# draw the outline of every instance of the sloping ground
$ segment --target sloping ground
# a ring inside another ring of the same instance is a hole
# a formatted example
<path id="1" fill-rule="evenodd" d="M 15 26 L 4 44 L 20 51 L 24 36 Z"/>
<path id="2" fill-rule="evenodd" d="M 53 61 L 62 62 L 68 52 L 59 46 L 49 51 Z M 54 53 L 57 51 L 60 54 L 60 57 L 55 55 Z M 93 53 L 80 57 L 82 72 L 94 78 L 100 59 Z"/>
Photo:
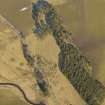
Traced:
<path id="1" fill-rule="evenodd" d="M 20 91 L 15 90 L 12 88 L 7 88 L 9 89 L 5 88 L 7 89 L 2 88 L 2 90 L 0 87 L 0 104 L 3 105 L 30 105 L 26 103 L 28 102 L 26 102 L 20 99 L 21 95 L 17 96 L 16 95 L 15 93 Z M 6 98 L 6 102 L 5 100 Z M 13 92 L 13 90 L 14 90 L 14 91 Z M 20 92 L 20 94 L 21 94 L 21 93 Z"/>
<path id="2" fill-rule="evenodd" d="M 99 80 L 100 81 L 105 85 L 105 63 L 104 59 L 105 55 L 105 34 L 105 22 L 104 24 L 105 16 L 105 12 L 104 14 L 105 6 L 105 1 L 103 0 L 69 0 L 69 3 L 64 5 L 59 6 L 59 13 L 62 17 L 63 15 L 63 20 L 66 28 L 73 33 L 72 37 L 77 45 L 79 46 L 84 54 L 85 55 L 89 58 L 91 62 L 94 69 L 93 70 L 93 76 L 94 78 Z M 85 13 L 85 17 L 82 13 L 83 13 L 82 11 L 86 12 Z M 86 33 L 84 30 L 85 27 Z M 83 8 L 81 7 L 84 7 L 84 11 Z M 85 26 L 84 27 L 84 28 L 81 27 Z M 79 12 L 80 10 L 81 12 Z M 80 13 L 80 15 L 78 14 Z M 82 6 L 81 5 L 82 3 Z"/>
<path id="3" fill-rule="evenodd" d="M 42 27 L 44 27 L 42 23 L 42 22 L 47 23 L 51 30 L 56 41 L 58 46 L 59 46 L 60 50 L 60 57 L 59 55 L 60 61 L 60 65 L 59 67 L 62 72 L 69 80 L 75 88 L 83 98 L 89 105 L 99 105 L 104 102 L 103 101 L 105 96 L 105 87 L 99 82 L 91 77 L 88 72 L 89 70 L 90 72 L 91 68 L 89 61 L 87 60 L 76 46 L 75 44 L 70 41 L 67 33 L 68 33 L 62 26 L 62 24 L 57 15 L 56 11 L 53 6 L 50 6 L 50 4 L 46 2 L 42 1 L 43 2 L 39 1 L 33 7 L 33 12 L 32 10 L 33 18 L 35 15 L 35 18 L 32 19 L 34 19 L 36 24 L 35 24 L 37 28 Z M 39 13 L 44 14 L 45 14 L 46 19 L 44 19 L 40 18 L 40 15 L 38 15 Z M 44 28 L 40 28 L 41 30 L 45 32 Z M 44 4 L 44 3 L 48 5 L 46 7 Z M 39 11 L 42 10 L 41 12 Z M 49 11 L 46 11 L 47 10 Z M 36 18 L 37 17 L 39 18 Z"/>
<path id="4" fill-rule="evenodd" d="M 24 59 L 22 54 L 20 44 L 18 39 L 16 39 L 16 35 L 15 34 L 7 25 L 0 21 L 0 41 L 1 39 L 0 44 L 0 82 L 11 82 L 19 84 L 22 88 L 24 88 L 25 91 L 29 97 L 33 97 L 35 98 L 35 92 L 31 89 L 34 88 L 34 83 L 33 85 L 34 78 L 32 77 L 32 73 L 30 69 L 28 68 L 27 64 Z M 32 88 L 30 89 L 27 88 Z M 27 87 L 28 86 L 30 87 Z M 31 93 L 31 96 L 30 95 Z"/>
<path id="5" fill-rule="evenodd" d="M 104 14 L 105 6 L 105 1 L 103 0 L 84 0 L 85 4 L 85 15 L 86 15 L 85 19 L 83 19 L 82 12 L 80 12 L 79 11 L 82 11 L 83 7 L 82 9 L 83 6 L 80 5 L 83 0 L 79 1 L 80 0 L 68 0 L 67 4 L 65 3 L 64 4 L 62 3 L 59 4 L 59 2 L 64 2 L 67 0 L 48 0 L 51 1 L 52 4 L 58 4 L 56 7 L 58 11 L 58 12 L 63 18 L 63 22 L 68 30 L 73 33 L 72 37 L 74 37 L 75 42 L 81 49 L 84 54 L 89 58 L 93 65 L 94 66 L 93 77 L 99 80 L 104 84 L 105 84 L 105 74 L 104 69 L 105 61 L 104 63 L 105 49 L 104 51 L 105 43 L 105 34 L 104 36 L 105 31 L 104 27 L 105 27 L 104 21 L 105 17 L 105 12 Z M 14 24 L 20 29 L 23 31 L 27 31 L 32 29 L 32 24 L 33 26 L 31 15 L 31 8 L 28 10 L 30 11 L 20 12 L 21 7 L 22 8 L 25 7 L 31 7 L 31 1 L 35 2 L 37 0 L 0 0 L 0 13 L 1 13 L 6 17 Z M 82 27 L 85 25 L 87 27 L 83 27 L 86 29 L 86 33 L 82 35 L 83 29 Z M 79 21 L 80 20 L 78 19 L 83 20 L 85 21 Z M 80 13 L 80 14 L 78 17 L 79 12 Z M 81 17 L 81 18 L 79 17 L 80 15 Z M 77 3 L 80 2 L 79 4 Z M 56 2 L 52 2 L 54 1 Z M 61 4 L 63 5 L 60 5 Z M 77 10 L 78 8 L 78 11 Z"/>
<path id="6" fill-rule="evenodd" d="M 31 51 L 35 53 L 32 54 L 39 54 L 49 61 L 54 63 L 50 63 L 43 65 L 44 70 L 46 70 L 45 74 L 47 79 L 48 79 L 50 87 L 50 91 L 51 95 L 49 97 L 45 97 L 45 99 L 42 94 L 35 90 L 37 89 L 35 85 L 35 79 L 32 73 L 27 64 L 27 63 L 23 57 L 19 40 L 14 36 L 16 36 L 15 34 L 8 25 L 6 25 L 1 19 L 0 22 L 0 82 L 12 82 L 17 84 L 23 88 L 24 90 L 29 99 L 34 101 L 39 99 L 40 100 L 42 99 L 46 101 L 48 105 L 66 105 L 70 104 L 77 105 L 85 105 L 85 103 L 81 98 L 79 95 L 72 86 L 64 77 L 60 72 L 56 66 L 54 66 L 57 60 L 57 54 L 59 50 L 56 48 L 54 40 L 48 36 L 44 41 L 37 40 L 37 39 L 30 36 L 27 37 L 27 39 L 31 46 L 30 47 Z M 0 87 L 0 96 L 5 98 L 4 99 L 4 101 L 2 97 L 0 100 L 2 103 L 2 105 L 11 105 L 11 104 L 16 105 L 17 105 L 18 102 L 21 105 L 28 105 L 24 103 L 25 101 L 23 98 L 23 97 L 19 91 L 17 89 L 9 87 Z M 8 104 L 5 101 L 6 96 L 8 99 Z M 11 101 L 11 96 L 10 94 L 14 95 Z M 43 43 L 48 43 L 47 45 Z M 41 48 L 42 45 L 42 50 Z M 50 51 L 49 49 L 50 47 Z M 51 49 L 52 47 L 52 51 Z M 47 48 L 47 52 L 46 50 Z M 10 101 L 9 99 L 10 97 Z"/>

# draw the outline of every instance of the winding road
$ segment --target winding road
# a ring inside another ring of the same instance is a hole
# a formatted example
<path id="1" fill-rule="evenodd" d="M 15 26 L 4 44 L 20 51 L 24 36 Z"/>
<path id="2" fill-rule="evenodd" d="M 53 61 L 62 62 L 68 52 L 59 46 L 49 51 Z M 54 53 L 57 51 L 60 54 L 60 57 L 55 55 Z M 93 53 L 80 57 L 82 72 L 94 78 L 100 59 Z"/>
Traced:
<path id="1" fill-rule="evenodd" d="M 45 104 L 41 102 L 39 103 L 35 103 L 30 100 L 29 99 L 26 95 L 26 94 L 22 88 L 18 85 L 14 83 L 0 83 L 0 86 L 8 86 L 13 87 L 19 90 L 23 96 L 26 102 L 32 105 L 45 105 Z"/>
<path id="2" fill-rule="evenodd" d="M 6 83 L 2 82 L 4 83 L 0 83 L 0 87 L 5 86 L 5 87 L 9 86 L 15 88 L 19 90 L 23 96 L 26 102 L 32 105 L 45 105 L 43 102 L 35 103 L 30 100 L 27 96 L 24 90 L 18 85 L 14 83 L 4 82 Z M 16 35 L 18 38 L 20 34 L 22 34 L 22 32 L 21 32 L 17 29 L 16 28 L 15 26 L 8 21 L 5 17 L 0 14 L 0 17 L 5 24 L 9 26 L 10 26 L 10 27 Z"/>

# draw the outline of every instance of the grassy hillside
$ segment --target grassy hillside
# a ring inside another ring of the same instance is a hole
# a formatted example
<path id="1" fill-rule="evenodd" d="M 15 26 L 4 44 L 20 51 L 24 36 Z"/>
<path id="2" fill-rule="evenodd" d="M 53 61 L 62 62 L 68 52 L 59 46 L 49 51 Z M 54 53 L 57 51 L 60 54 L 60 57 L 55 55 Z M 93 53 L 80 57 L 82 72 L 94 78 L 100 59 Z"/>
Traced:
<path id="1" fill-rule="evenodd" d="M 34 55 L 38 54 L 44 57 L 46 60 L 51 62 L 52 63 L 48 63 L 42 66 L 44 68 L 46 77 L 48 80 L 50 87 L 50 91 L 51 95 L 48 97 L 43 97 L 42 93 L 38 92 L 40 91 L 36 91 L 37 89 L 35 83 L 35 78 L 32 71 L 31 70 L 28 66 L 27 63 L 24 58 L 22 52 L 20 42 L 13 30 L 4 22 L 2 18 L 0 18 L 0 41 L 1 39 L 0 46 L 0 82 L 10 82 L 15 83 L 22 87 L 24 90 L 29 99 L 33 101 L 40 101 L 41 99 L 45 101 L 47 104 L 48 105 L 56 105 L 60 104 L 64 105 L 68 104 L 79 105 L 85 105 L 85 103 L 81 98 L 74 88 L 72 86 L 64 77 L 55 65 L 57 62 L 57 55 L 59 51 L 57 47 L 53 38 L 49 35 L 42 41 L 36 38 L 31 34 L 27 36 L 27 41 L 30 45 L 30 50 L 33 54 Z M 0 99 L 2 103 L 2 105 L 10 105 L 12 104 L 16 105 L 20 103 L 20 105 L 27 105 L 22 95 L 17 89 L 9 87 L 0 87 L 0 94 L 2 98 Z M 7 103 L 5 100 L 6 97 L 8 97 L 8 104 Z M 46 48 L 50 49 L 46 51 Z M 12 101 L 11 99 L 12 96 Z"/>
<path id="2" fill-rule="evenodd" d="M 105 84 L 105 63 L 104 59 L 105 55 L 105 31 L 104 29 L 105 25 L 104 23 L 105 15 L 104 11 L 105 7 L 105 1 L 103 0 L 83 0 L 73 0 L 69 0 L 65 2 L 65 0 L 55 0 L 51 0 L 54 5 L 56 5 L 57 10 L 62 17 L 66 28 L 74 34 L 72 36 L 76 44 L 80 47 L 83 52 L 90 60 L 91 61 L 94 68 L 93 74 L 94 78 L 96 78 Z M 26 61 L 24 60 L 20 46 L 20 42 L 19 41 L 15 36 L 14 32 L 6 25 L 0 21 L 0 72 L 1 76 L 0 77 L 0 81 L 9 81 L 14 82 L 22 86 L 25 90 L 31 99 L 33 100 L 36 98 L 36 94 L 32 88 L 35 88 L 34 83 L 33 85 L 34 78 L 31 73 L 32 73 L 28 67 Z M 27 11 L 21 13 L 21 12 L 18 11 L 25 6 L 31 6 L 31 0 L 0 0 L 0 13 L 4 15 L 6 17 L 14 24 L 25 33 L 28 34 L 32 34 L 32 27 L 33 23 L 31 17 L 31 8 Z M 30 43 L 30 47 L 31 51 L 35 54 L 42 54 L 47 60 L 51 59 L 50 60 L 55 63 L 57 62 L 57 55 L 59 51 L 55 43 L 53 38 L 49 35 L 46 37 L 46 39 L 41 42 L 31 35 L 32 36 L 28 37 L 28 42 Z M 70 88 L 69 87 L 65 81 L 63 82 L 66 84 L 63 90 L 66 89 L 60 94 L 58 93 L 59 95 L 64 94 L 60 99 L 65 99 L 67 98 L 64 103 L 69 103 L 68 100 L 72 101 L 74 104 L 72 105 L 84 105 L 84 103 L 75 91 L 74 89 Z M 7 90 L 9 95 L 14 94 L 19 97 L 19 101 L 20 100 L 22 99 L 21 105 L 26 105 L 23 100 L 21 95 L 16 92 L 8 92 L 11 90 Z M 59 92 L 59 87 L 62 83 L 61 78 L 57 88 L 54 86 L 57 91 Z M 8 101 L 9 105 L 17 98 L 14 96 L 13 100 Z M 2 92 L 2 93 L 0 97 L 5 97 L 6 99 L 5 92 Z M 2 105 L 7 105 L 4 100 L 0 98 L 2 101 Z M 60 73 L 58 73 L 59 77 L 63 78 Z M 4 91 L 5 89 L 0 90 L 0 94 L 2 90 Z M 46 48 L 48 49 L 46 54 Z M 32 82 L 29 81 L 32 80 Z M 12 75 L 7 75 L 10 74 Z M 60 101 L 63 102 L 65 101 Z"/>

